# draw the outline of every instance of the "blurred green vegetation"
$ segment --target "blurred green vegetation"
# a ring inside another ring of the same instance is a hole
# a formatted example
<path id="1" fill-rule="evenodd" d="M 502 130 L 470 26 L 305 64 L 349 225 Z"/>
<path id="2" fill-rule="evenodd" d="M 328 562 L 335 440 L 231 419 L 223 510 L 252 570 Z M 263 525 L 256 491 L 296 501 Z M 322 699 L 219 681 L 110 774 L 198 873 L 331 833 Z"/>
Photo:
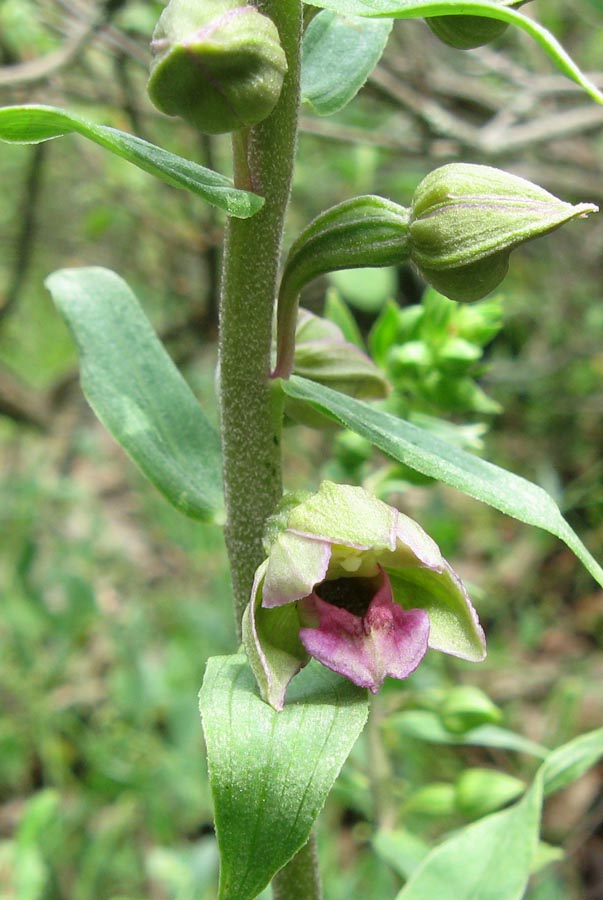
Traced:
<path id="1" fill-rule="evenodd" d="M 40 148 L 1 147 L 0 163 L 0 445 L 3 475 L 0 485 L 0 897 L 4 900 L 204 900 L 215 897 L 218 864 L 196 698 L 207 658 L 236 647 L 222 534 L 180 517 L 139 477 L 87 410 L 77 387 L 74 346 L 41 284 L 50 270 L 68 265 L 101 264 L 114 268 L 132 285 L 204 405 L 213 416 L 218 256 L 224 224 L 219 215 L 77 138 L 65 138 Z M 405 685 L 389 684 L 375 703 L 371 724 L 349 760 L 318 827 L 327 899 L 392 898 L 430 840 L 470 820 L 471 806 L 457 804 L 458 780 L 467 769 L 490 769 L 527 781 L 538 762 L 525 753 L 489 746 L 455 746 L 454 727 L 443 744 L 411 731 L 407 714 L 420 713 L 441 730 L 451 689 L 459 683 L 481 687 L 500 709 L 501 726 L 551 747 L 601 723 L 603 715 L 603 595 L 563 545 L 446 489 L 398 480 L 392 497 L 430 532 L 470 585 L 489 638 L 489 659 L 478 667 L 433 655 Z M 494 48 L 463 56 L 440 46 L 422 23 L 400 23 L 380 72 L 354 104 L 330 120 L 304 118 L 288 239 L 320 210 L 355 193 L 378 192 L 404 203 L 428 169 L 455 158 L 509 167 L 573 201 L 603 199 L 603 131 L 600 124 L 556 136 L 573 106 L 589 105 L 554 74 L 535 46 L 509 32 Z M 599 560 L 603 543 L 603 258 L 602 224 L 593 218 L 516 252 L 501 294 L 504 324 L 472 376 L 502 412 L 479 418 L 485 456 L 547 487 Z M 33 101 L 64 105 L 96 121 L 126 129 L 228 173 L 228 140 L 201 140 L 179 123 L 156 115 L 144 97 L 146 45 L 161 4 L 6 0 L 0 7 L 0 74 L 63 47 L 79 20 L 103 20 L 70 64 L 43 79 L 0 85 L 2 103 Z M 569 854 L 536 875 L 529 900 L 578 900 L 602 897 L 603 793 L 599 768 L 547 805 L 543 837 Z M 601 67 L 603 38 L 599 0 L 541 0 L 531 6 L 587 69 Z M 511 100 L 522 92 L 527 121 L 536 109 L 556 122 L 542 140 L 491 151 L 472 145 L 460 125 L 484 128 L 498 117 L 525 124 Z M 297 427 L 289 432 L 286 449 L 288 487 L 316 486 L 334 437 Z M 419 302 L 424 288 L 410 269 L 372 283 L 378 301 L 347 297 L 362 336 L 367 336 L 385 299 L 405 308 Z M 450 131 L 420 115 L 421 90 L 456 122 Z M 384 459 L 362 456 L 362 475 L 369 483 L 382 469 Z M 321 311 L 326 282 L 309 287 L 304 302 Z M 456 426 L 476 423 L 466 410 L 448 415 Z M 532 97 L 526 71 L 541 79 Z"/>

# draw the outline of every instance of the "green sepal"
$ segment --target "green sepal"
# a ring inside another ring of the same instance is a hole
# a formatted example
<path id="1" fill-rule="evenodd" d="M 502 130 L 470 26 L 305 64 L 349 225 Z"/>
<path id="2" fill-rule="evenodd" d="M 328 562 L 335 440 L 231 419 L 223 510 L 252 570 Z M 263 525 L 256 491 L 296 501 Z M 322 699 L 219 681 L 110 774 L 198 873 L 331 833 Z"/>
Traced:
<path id="1" fill-rule="evenodd" d="M 437 572 L 426 568 L 410 567 L 402 569 L 391 569 L 388 565 L 384 566 L 389 575 L 395 599 L 405 607 L 423 608 L 428 613 L 430 624 L 429 647 L 474 662 L 484 661 L 486 655 L 484 638 L 475 613 L 459 580 L 449 567 Z"/>
<path id="2" fill-rule="evenodd" d="M 244 613 L 242 624 L 243 642 L 251 668 L 256 679 L 262 699 L 276 710 L 281 711 L 284 706 L 286 690 L 291 680 L 308 662 L 310 658 L 298 637 L 300 623 L 296 604 L 294 603 L 268 609 L 261 606 L 262 588 L 268 561 L 265 561 L 257 572 L 250 602 Z"/>

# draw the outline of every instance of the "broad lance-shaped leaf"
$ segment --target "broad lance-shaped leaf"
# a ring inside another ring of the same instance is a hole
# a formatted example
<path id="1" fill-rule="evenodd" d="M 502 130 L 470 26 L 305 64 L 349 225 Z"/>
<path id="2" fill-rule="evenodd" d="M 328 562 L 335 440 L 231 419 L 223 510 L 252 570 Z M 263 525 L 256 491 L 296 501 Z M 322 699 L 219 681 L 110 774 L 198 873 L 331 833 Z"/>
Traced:
<path id="1" fill-rule="evenodd" d="M 556 503 L 543 489 L 522 478 L 443 441 L 431 433 L 362 402 L 343 395 L 325 386 L 294 376 L 281 384 L 285 393 L 296 400 L 307 402 L 310 406 L 364 437 L 387 455 L 417 471 L 434 478 L 527 524 L 542 528 L 563 540 L 581 561 L 599 585 L 603 586 L 603 570 L 562 516 Z"/>
<path id="2" fill-rule="evenodd" d="M 219 900 L 252 900 L 307 841 L 313 824 L 342 766 L 365 723 L 368 710 L 367 692 L 312 661 L 296 679 L 290 689 L 287 703 L 282 712 L 276 712 L 259 698 L 256 682 L 244 655 L 209 659 L 200 698 L 200 705 L 208 757 L 210 781 L 214 800 L 216 831 L 221 857 Z"/>
<path id="3" fill-rule="evenodd" d="M 175 507 L 192 518 L 207 520 L 219 518 L 223 505 L 221 486 L 221 461 L 219 437 L 203 413 L 195 397 L 158 339 L 131 290 L 119 276 L 106 268 L 62 269 L 48 277 L 46 284 L 74 336 L 81 355 L 81 380 L 84 394 L 100 420 L 142 471 Z"/>
<path id="4" fill-rule="evenodd" d="M 247 191 L 236 189 L 228 178 L 125 132 L 110 127 L 93 124 L 76 115 L 55 107 L 32 105 L 0 108 L 0 140 L 11 143 L 38 143 L 72 133 L 78 133 L 172 186 L 188 190 L 234 217 L 249 218 L 260 210 L 264 202 L 263 198 Z"/>
<path id="5" fill-rule="evenodd" d="M 379 18 L 391 18 L 402 19 L 425 18 L 447 15 L 472 15 L 495 19 L 518 26 L 533 38 L 545 51 L 565 75 L 577 83 L 598 103 L 603 103 L 603 95 L 590 80 L 579 68 L 551 33 L 532 19 L 518 11 L 493 0 L 412 0 L 311 0 L 314 6 L 332 10 L 343 15 L 354 15 Z"/>
<path id="6" fill-rule="evenodd" d="M 423 900 L 444 894 L 459 900 L 522 900 L 530 875 L 538 865 L 539 833 L 543 798 L 571 784 L 603 757 L 603 729 L 597 729 L 579 737 L 551 752 L 539 768 L 532 784 L 520 801 L 508 809 L 485 817 L 456 833 L 429 853 L 397 896 L 396 900 Z"/>
<path id="7" fill-rule="evenodd" d="M 377 64 L 385 48 L 392 26 L 392 20 L 371 20 L 364 17 L 341 17 L 330 11 L 324 11 L 314 17 L 305 31 L 303 43 L 301 89 L 302 101 L 308 104 L 316 114 L 323 116 L 331 115 L 345 107 L 358 93 Z"/>
<path id="8" fill-rule="evenodd" d="M 457 900 L 520 900 L 524 895 L 537 849 L 543 797 L 543 777 L 541 768 L 530 788 L 518 803 L 507 809 L 486 817 L 463 829 L 437 847 L 429 854 L 397 896 L 396 900 L 425 900 L 442 896 L 448 896 Z"/>

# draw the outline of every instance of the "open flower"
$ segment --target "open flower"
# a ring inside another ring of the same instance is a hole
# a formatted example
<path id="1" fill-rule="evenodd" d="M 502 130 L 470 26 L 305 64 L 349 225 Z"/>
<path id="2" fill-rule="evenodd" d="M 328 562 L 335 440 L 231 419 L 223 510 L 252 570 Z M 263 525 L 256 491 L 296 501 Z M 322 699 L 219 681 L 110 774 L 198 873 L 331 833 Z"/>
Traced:
<path id="1" fill-rule="evenodd" d="M 276 709 L 282 709 L 288 682 L 312 657 L 359 685 L 376 693 L 387 676 L 404 679 L 416 669 L 429 647 L 477 662 L 485 657 L 485 639 L 464 586 L 433 541 L 416 522 L 357 487 L 322 482 L 319 491 L 284 512 L 270 543 L 268 557 L 256 572 L 251 601 L 244 618 L 243 633 L 246 649 L 263 698 Z"/>

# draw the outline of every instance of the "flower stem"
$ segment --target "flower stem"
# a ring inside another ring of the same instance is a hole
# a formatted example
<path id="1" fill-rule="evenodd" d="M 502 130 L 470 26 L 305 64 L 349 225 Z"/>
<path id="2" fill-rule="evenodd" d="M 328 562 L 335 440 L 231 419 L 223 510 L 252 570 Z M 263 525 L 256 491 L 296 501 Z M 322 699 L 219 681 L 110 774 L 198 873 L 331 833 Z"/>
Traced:
<path id="1" fill-rule="evenodd" d="M 220 311 L 220 393 L 224 478 L 227 516 L 226 539 L 231 568 L 237 626 L 239 630 L 242 614 L 249 598 L 255 570 L 263 558 L 262 537 L 265 522 L 282 494 L 281 454 L 280 449 L 282 412 L 279 388 L 270 378 L 272 327 L 285 211 L 289 200 L 297 133 L 302 5 L 301 0 L 256 0 L 257 7 L 272 19 L 278 28 L 288 64 L 288 70 L 279 102 L 270 117 L 252 129 L 236 134 L 233 140 L 235 185 L 252 190 L 266 198 L 264 208 L 251 219 L 228 219 L 225 244 Z"/>
<path id="2" fill-rule="evenodd" d="M 315 835 L 312 833 L 307 843 L 273 879 L 272 886 L 274 900 L 321 900 L 322 894 L 319 878 Z"/>

